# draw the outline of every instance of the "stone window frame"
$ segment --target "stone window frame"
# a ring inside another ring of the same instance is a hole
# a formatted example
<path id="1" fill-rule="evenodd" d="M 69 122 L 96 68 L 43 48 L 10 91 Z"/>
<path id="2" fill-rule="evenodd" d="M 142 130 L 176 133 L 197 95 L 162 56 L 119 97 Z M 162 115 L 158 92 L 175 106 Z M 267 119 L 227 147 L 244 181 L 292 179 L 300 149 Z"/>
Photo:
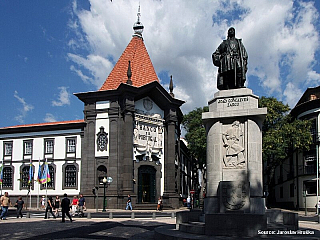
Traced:
<path id="1" fill-rule="evenodd" d="M 66 154 L 74 153 L 74 154 L 76 153 L 77 143 L 77 137 L 67 137 L 66 140 Z M 70 145 L 70 141 L 74 141 L 74 146 L 72 145 Z M 74 147 L 74 150 L 70 151 L 71 146 Z"/>
<path id="2" fill-rule="evenodd" d="M 33 150 L 33 140 L 24 140 L 23 143 L 23 156 L 32 156 Z M 31 151 L 29 152 L 25 152 L 30 148 L 31 148 Z M 26 145 L 30 144 L 31 145 L 30 147 L 28 146 Z"/>
<path id="3" fill-rule="evenodd" d="M 25 190 L 29 189 L 28 185 L 27 183 L 27 187 L 24 182 L 27 182 L 29 178 L 30 163 L 25 163 L 20 166 L 20 184 L 19 189 L 21 190 Z M 33 173 L 33 178 L 31 182 L 31 190 L 34 190 L 34 175 Z M 32 169 L 34 173 L 35 171 L 35 167 L 32 163 Z M 28 171 L 25 170 L 25 168 L 29 170 Z M 29 172 L 27 173 L 25 172 Z"/>
<path id="4" fill-rule="evenodd" d="M 45 156 L 47 154 L 54 154 L 54 139 L 52 138 L 47 138 L 49 139 L 44 139 L 44 152 Z M 46 151 L 48 150 L 48 145 L 46 144 L 50 142 L 52 142 L 52 146 L 49 146 L 50 147 L 52 148 L 52 152 L 51 152 Z"/>
<path id="5" fill-rule="evenodd" d="M 3 144 L 3 155 L 4 157 L 8 157 L 8 156 L 12 157 L 13 151 L 13 141 L 4 141 Z M 7 146 L 11 146 L 11 152 L 8 154 L 6 150 L 7 150 Z"/>
<path id="6" fill-rule="evenodd" d="M 9 190 L 13 190 L 13 186 L 14 174 L 14 166 L 10 165 L 4 165 L 3 168 L 3 176 L 2 189 Z M 5 171 L 6 169 L 10 169 L 11 171 L 11 184 L 10 186 L 6 186 L 6 184 L 5 183 L 9 181 L 4 180 L 8 177 L 6 177 L 7 173 Z"/>
<path id="7" fill-rule="evenodd" d="M 62 186 L 62 190 L 67 189 L 78 189 L 79 187 L 79 179 L 78 175 L 79 171 L 79 165 L 77 163 L 73 162 L 74 163 L 66 163 L 62 165 L 62 181 L 63 179 Z M 66 186 L 66 168 L 69 166 L 74 166 L 75 168 L 75 174 L 76 172 L 75 176 L 76 180 L 75 178 L 75 186 Z"/>

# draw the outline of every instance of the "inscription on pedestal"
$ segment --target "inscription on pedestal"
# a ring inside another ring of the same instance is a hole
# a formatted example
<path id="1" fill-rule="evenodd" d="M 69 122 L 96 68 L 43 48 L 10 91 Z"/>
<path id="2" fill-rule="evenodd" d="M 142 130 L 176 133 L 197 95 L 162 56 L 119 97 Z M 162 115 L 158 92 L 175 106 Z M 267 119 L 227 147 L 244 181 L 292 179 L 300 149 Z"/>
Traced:
<path id="1" fill-rule="evenodd" d="M 217 103 L 219 104 L 223 104 L 227 106 L 225 107 L 231 107 L 240 106 L 238 105 L 242 102 L 246 102 L 249 101 L 248 97 L 233 97 L 229 98 L 219 99 Z"/>

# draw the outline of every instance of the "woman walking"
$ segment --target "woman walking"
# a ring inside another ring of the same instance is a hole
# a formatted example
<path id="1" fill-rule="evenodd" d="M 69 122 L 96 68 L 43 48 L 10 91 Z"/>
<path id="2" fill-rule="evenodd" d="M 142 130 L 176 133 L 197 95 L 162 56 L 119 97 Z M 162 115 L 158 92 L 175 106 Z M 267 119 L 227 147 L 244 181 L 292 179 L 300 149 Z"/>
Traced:
<path id="1" fill-rule="evenodd" d="M 55 215 L 57 218 L 59 215 L 59 210 L 60 204 L 60 200 L 59 196 L 56 196 L 54 203 Z"/>

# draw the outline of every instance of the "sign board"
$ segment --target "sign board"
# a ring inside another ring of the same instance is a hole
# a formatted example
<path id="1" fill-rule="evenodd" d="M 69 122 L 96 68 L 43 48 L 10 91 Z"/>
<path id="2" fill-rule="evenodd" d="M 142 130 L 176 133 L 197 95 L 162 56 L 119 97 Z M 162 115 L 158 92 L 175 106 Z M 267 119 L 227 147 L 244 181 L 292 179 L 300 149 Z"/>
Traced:
<path id="1" fill-rule="evenodd" d="M 195 190 L 190 190 L 190 194 L 195 194 Z"/>

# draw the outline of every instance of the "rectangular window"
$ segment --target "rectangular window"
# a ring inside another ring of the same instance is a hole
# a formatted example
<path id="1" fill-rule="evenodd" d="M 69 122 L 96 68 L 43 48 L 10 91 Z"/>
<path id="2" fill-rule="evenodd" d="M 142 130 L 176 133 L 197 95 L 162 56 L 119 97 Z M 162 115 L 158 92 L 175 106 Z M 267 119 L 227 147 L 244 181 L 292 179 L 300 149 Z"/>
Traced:
<path id="1" fill-rule="evenodd" d="M 54 146 L 54 141 L 50 139 L 51 140 L 45 140 L 45 154 L 53 154 Z"/>
<path id="2" fill-rule="evenodd" d="M 13 144 L 12 142 L 4 142 L 4 155 L 7 156 L 12 156 L 12 152 Z"/>
<path id="3" fill-rule="evenodd" d="M 283 198 L 283 187 L 280 187 L 280 198 Z"/>
<path id="4" fill-rule="evenodd" d="M 67 153 L 75 153 L 76 151 L 76 139 L 74 138 L 70 138 L 68 139 L 67 140 Z"/>
<path id="5" fill-rule="evenodd" d="M 24 155 L 31 155 L 32 153 L 32 141 L 25 141 L 24 144 Z"/>

